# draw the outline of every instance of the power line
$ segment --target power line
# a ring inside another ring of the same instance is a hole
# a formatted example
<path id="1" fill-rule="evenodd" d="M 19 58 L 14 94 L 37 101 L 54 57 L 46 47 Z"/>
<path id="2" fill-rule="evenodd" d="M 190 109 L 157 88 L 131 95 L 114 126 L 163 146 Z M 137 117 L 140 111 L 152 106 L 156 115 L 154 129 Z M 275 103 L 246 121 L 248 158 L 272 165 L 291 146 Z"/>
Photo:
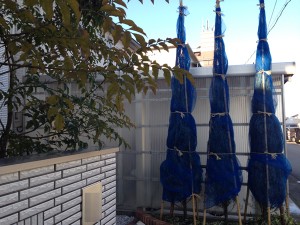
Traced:
<path id="1" fill-rule="evenodd" d="M 272 12 L 269 22 L 270 25 L 275 9 L 277 4 L 277 0 L 276 0 L 273 8 Z"/>
<path id="2" fill-rule="evenodd" d="M 285 10 L 287 6 L 292 0 L 287 0 L 286 2 L 279 13 L 273 25 L 274 26 L 271 26 L 270 30 L 269 28 L 268 35 L 273 28 L 274 28 L 277 23 L 279 19 L 282 15 L 283 11 Z"/>

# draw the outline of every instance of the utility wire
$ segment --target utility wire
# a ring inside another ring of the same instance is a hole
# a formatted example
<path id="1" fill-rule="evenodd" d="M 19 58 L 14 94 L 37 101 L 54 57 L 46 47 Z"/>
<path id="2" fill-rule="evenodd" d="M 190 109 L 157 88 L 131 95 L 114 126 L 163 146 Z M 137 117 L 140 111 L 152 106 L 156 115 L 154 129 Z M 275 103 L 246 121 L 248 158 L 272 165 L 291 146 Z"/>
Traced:
<path id="1" fill-rule="evenodd" d="M 277 0 L 276 0 L 273 8 L 272 12 L 269 22 L 270 25 L 275 9 L 277 4 Z"/>
<path id="2" fill-rule="evenodd" d="M 287 6 L 292 0 L 287 0 L 286 2 L 279 13 L 273 25 L 274 26 L 271 26 L 270 30 L 269 28 L 268 35 L 273 28 L 274 28 L 277 23 L 279 19 L 282 15 L 283 11 L 285 10 Z"/>
<path id="3" fill-rule="evenodd" d="M 286 0 L 286 1 L 283 6 L 276 18 L 275 21 L 271 27 L 268 31 L 268 35 L 270 33 L 273 28 L 274 28 L 277 23 L 279 19 L 282 15 L 287 6 L 292 0 Z M 254 50 L 254 51 L 250 56 L 245 63 L 246 64 L 248 63 L 254 54 L 255 54 L 256 50 Z M 270 20 L 271 22 L 271 19 L 273 15 L 277 2 L 277 0 L 276 1 L 274 5 L 272 14 Z M 270 22 L 268 23 L 270 24 Z"/>

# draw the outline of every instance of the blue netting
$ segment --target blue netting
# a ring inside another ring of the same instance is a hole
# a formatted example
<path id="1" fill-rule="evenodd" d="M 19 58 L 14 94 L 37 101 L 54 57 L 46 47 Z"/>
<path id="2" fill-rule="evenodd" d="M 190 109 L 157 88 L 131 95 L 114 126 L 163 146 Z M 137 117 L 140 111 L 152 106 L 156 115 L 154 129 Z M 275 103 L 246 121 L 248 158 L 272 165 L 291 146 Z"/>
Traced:
<path id="1" fill-rule="evenodd" d="M 269 46 L 267 40 L 267 29 L 264 5 L 264 1 L 260 0 L 260 10 L 258 34 L 259 42 L 257 47 L 256 60 L 256 72 L 254 87 L 254 92 L 252 100 L 252 116 L 250 121 L 249 134 L 251 155 L 248 164 L 248 186 L 256 200 L 262 207 L 278 208 L 282 205 L 285 199 L 287 178 L 291 171 L 291 166 L 289 162 L 283 154 L 284 142 L 282 130 L 280 122 L 275 115 L 276 102 L 273 93 L 273 83 L 271 73 L 271 63 L 272 61 Z"/>
<path id="2" fill-rule="evenodd" d="M 162 199 L 171 203 L 183 201 L 194 193 L 198 194 L 201 192 L 202 170 L 200 163 L 200 157 L 196 152 L 197 140 L 197 136 L 195 120 L 191 114 L 194 108 L 196 99 L 196 91 L 194 87 L 184 74 L 184 82 L 180 83 L 173 75 L 171 84 L 172 94 L 170 109 L 171 113 L 170 115 L 167 142 L 167 153 L 166 160 L 163 161 L 160 168 L 160 178 L 163 189 L 163 194 Z M 178 37 L 183 43 L 177 47 L 176 66 L 188 70 L 190 66 L 190 58 L 187 50 L 184 44 L 185 38 L 184 17 L 187 13 L 186 7 L 179 7 L 179 15 L 177 23 L 177 33 Z"/>
<path id="3" fill-rule="evenodd" d="M 228 65 L 224 42 L 222 36 L 224 32 L 222 29 L 221 9 L 217 6 L 216 11 L 215 34 L 215 45 L 213 71 L 214 75 L 210 87 L 210 98 L 211 116 L 209 124 L 210 128 L 208 144 L 208 155 L 206 172 L 205 193 L 205 207 L 208 208 L 225 203 L 235 198 L 238 194 L 241 188 L 242 180 L 242 174 L 239 162 L 235 154 L 236 150 L 234 139 L 233 125 L 229 113 L 229 91 L 226 76 Z"/>

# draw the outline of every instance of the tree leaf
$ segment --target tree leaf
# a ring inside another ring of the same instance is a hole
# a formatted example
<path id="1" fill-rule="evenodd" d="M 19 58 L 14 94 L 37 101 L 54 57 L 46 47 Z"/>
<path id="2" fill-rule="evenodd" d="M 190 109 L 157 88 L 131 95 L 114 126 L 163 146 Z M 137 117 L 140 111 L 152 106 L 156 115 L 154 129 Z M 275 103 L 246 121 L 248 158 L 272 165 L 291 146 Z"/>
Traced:
<path id="1" fill-rule="evenodd" d="M 113 38 L 114 40 L 114 44 L 117 44 L 118 42 L 121 38 L 122 33 L 123 29 L 120 25 L 116 25 L 114 28 L 113 32 L 112 33 Z"/>
<path id="2" fill-rule="evenodd" d="M 69 8 L 66 1 L 64 0 L 56 0 L 56 2 L 58 5 L 60 9 L 62 15 L 63 23 L 66 28 L 70 27 L 71 21 L 70 13 Z"/>
<path id="3" fill-rule="evenodd" d="M 126 8 L 127 8 L 127 5 L 123 2 L 125 1 L 119 0 L 115 0 L 116 3 Z"/>
<path id="4" fill-rule="evenodd" d="M 81 16 L 81 13 L 80 13 L 78 1 L 70 0 L 68 2 L 68 4 L 74 13 L 76 17 L 76 23 L 78 24 L 80 20 Z"/>
<path id="5" fill-rule="evenodd" d="M 125 20 L 121 20 L 120 22 L 127 25 L 131 27 L 135 27 L 138 26 L 134 23 L 135 22 L 129 19 L 123 19 Z"/>
<path id="6" fill-rule="evenodd" d="M 46 102 L 51 105 L 56 105 L 59 101 L 59 97 L 57 95 L 53 95 L 51 96 L 50 96 L 46 98 Z"/>
<path id="7" fill-rule="evenodd" d="M 46 0 L 40 0 L 40 4 L 43 9 L 45 12 L 46 18 L 50 20 L 53 16 L 53 0 L 49 0 L 45 1 Z"/>
<path id="8" fill-rule="evenodd" d="M 130 45 L 131 39 L 132 41 L 131 34 L 131 33 L 127 31 L 125 31 L 122 38 L 122 41 L 124 48 L 128 48 Z"/>
<path id="9" fill-rule="evenodd" d="M 160 47 L 161 45 L 165 51 L 169 52 L 169 49 L 167 45 L 163 42 L 159 43 Z"/>
<path id="10" fill-rule="evenodd" d="M 50 120 L 52 120 L 50 119 L 58 114 L 58 108 L 56 107 L 52 107 L 48 110 L 47 114 L 47 118 Z"/>
<path id="11" fill-rule="evenodd" d="M 24 5 L 29 6 L 27 7 L 31 7 L 37 4 L 39 2 L 36 0 L 24 0 Z"/>
<path id="12" fill-rule="evenodd" d="M 142 35 L 135 33 L 133 33 L 134 37 L 135 37 L 137 42 L 140 43 L 140 44 L 142 47 L 147 45 L 146 44 L 144 37 Z"/>
<path id="13" fill-rule="evenodd" d="M 143 29 L 137 26 L 133 26 L 130 28 L 128 29 L 142 34 L 146 36 L 147 36 L 145 32 L 144 33 Z"/>
<path id="14" fill-rule="evenodd" d="M 172 84 L 171 83 L 171 73 L 168 69 L 164 68 L 163 69 L 163 74 L 168 85 Z"/>
<path id="15" fill-rule="evenodd" d="M 54 124 L 55 128 L 57 131 L 61 131 L 64 127 L 64 119 L 62 115 L 61 114 L 57 114 L 54 120 Z"/>

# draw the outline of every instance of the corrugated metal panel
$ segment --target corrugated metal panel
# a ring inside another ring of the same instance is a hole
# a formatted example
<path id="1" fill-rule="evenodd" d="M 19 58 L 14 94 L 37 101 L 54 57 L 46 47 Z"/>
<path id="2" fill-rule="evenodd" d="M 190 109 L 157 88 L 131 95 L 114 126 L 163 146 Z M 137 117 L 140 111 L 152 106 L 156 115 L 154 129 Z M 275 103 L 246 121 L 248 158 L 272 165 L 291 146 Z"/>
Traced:
<path id="1" fill-rule="evenodd" d="M 163 79 L 158 82 L 158 89 L 156 95 L 150 93 L 145 96 L 139 95 L 131 105 L 126 105 L 126 111 L 136 123 L 137 129 L 121 133 L 126 134 L 125 138 L 133 148 L 129 150 L 122 149 L 118 156 L 118 186 L 118 208 L 127 210 L 134 209 L 139 206 L 156 208 L 160 207 L 162 188 L 159 181 L 160 175 L 159 169 L 162 161 L 166 159 L 166 142 L 169 122 L 171 91 Z M 237 76 L 228 76 L 228 82 L 230 90 L 230 114 L 233 122 L 235 135 L 236 151 L 242 168 L 246 168 L 248 159 L 249 149 L 248 137 L 249 123 L 251 116 L 251 102 L 253 91 L 254 75 L 244 74 Z M 203 77 L 196 77 L 197 100 L 193 115 L 196 121 L 198 141 L 197 151 L 200 154 L 202 167 L 206 165 L 206 155 L 209 132 L 210 107 L 209 98 L 209 90 L 211 79 L 209 76 Z M 282 123 L 282 90 L 281 75 L 273 75 L 275 91 L 278 104 L 276 114 Z M 246 186 L 243 186 L 240 195 L 240 200 L 245 199 L 246 193 Z M 243 170 L 244 182 L 247 182 L 247 172 Z M 243 201 L 241 201 L 241 207 L 243 207 Z M 205 177 L 205 169 L 203 174 Z"/>

